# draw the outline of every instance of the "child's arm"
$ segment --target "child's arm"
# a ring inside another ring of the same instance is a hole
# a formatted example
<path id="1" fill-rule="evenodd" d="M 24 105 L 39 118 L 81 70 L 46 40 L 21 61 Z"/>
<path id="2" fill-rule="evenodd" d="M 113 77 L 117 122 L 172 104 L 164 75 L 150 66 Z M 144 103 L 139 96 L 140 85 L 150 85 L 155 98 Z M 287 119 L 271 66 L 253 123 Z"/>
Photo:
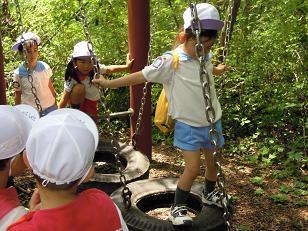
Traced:
<path id="1" fill-rule="evenodd" d="M 58 105 L 58 108 L 62 108 L 66 107 L 67 103 L 68 104 L 70 96 L 70 92 L 67 92 L 65 89 L 62 95 L 61 99 Z"/>
<path id="2" fill-rule="evenodd" d="M 110 65 L 106 67 L 106 74 L 110 74 L 123 71 L 127 71 L 130 70 L 133 63 L 134 59 L 131 60 L 129 57 L 129 54 L 127 54 L 126 63 L 125 65 Z"/>
<path id="3" fill-rule="evenodd" d="M 48 85 L 52 94 L 54 97 L 55 99 L 56 97 L 55 92 L 52 81 L 51 80 L 50 78 L 49 80 L 49 84 Z"/>
<path id="4" fill-rule="evenodd" d="M 213 67 L 213 75 L 220 75 L 226 71 L 228 70 L 227 66 L 223 64 L 218 64 L 218 65 Z"/>
<path id="5" fill-rule="evenodd" d="M 143 83 L 147 81 L 141 71 L 139 71 L 134 73 L 115 79 L 109 80 L 105 79 L 102 75 L 99 79 L 93 79 L 92 81 L 93 83 L 97 83 L 103 87 L 106 88 L 115 88 L 132 85 L 137 85 Z"/>
<path id="6" fill-rule="evenodd" d="M 15 91 L 15 95 L 14 99 L 15 101 L 15 105 L 21 104 L 21 93 L 23 92 L 19 91 Z"/>

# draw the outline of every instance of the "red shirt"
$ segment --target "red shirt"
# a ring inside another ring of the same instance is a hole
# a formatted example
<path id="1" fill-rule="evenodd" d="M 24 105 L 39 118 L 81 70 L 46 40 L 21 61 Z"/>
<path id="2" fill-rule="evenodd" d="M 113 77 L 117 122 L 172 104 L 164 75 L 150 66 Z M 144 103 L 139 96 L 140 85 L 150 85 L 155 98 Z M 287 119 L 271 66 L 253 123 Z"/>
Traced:
<path id="1" fill-rule="evenodd" d="M 19 206 L 19 201 L 17 193 L 15 188 L 13 187 L 8 188 L 0 189 L 0 220 L 13 209 Z"/>
<path id="2" fill-rule="evenodd" d="M 30 212 L 24 216 L 18 221 L 10 226 L 7 230 L 14 231 L 20 230 L 25 231 L 68 231 L 72 230 L 77 231 L 112 231 L 121 230 L 121 225 L 119 216 L 116 208 L 113 202 L 108 195 L 101 191 L 96 189 L 88 189 L 79 194 L 78 198 L 74 201 L 66 205 L 60 207 Z"/>

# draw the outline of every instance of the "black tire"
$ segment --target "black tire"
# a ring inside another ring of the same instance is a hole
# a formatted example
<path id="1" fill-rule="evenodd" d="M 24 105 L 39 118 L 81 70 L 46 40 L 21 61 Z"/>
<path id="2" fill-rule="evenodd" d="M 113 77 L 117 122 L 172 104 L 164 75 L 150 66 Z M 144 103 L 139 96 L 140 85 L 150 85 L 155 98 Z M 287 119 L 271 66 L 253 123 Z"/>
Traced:
<path id="1" fill-rule="evenodd" d="M 163 178 L 165 179 L 142 180 L 128 184 L 129 189 L 132 191 L 131 204 L 131 208 L 126 211 L 121 194 L 122 192 L 122 187 L 112 193 L 111 197 L 120 209 L 125 220 L 128 226 L 131 231 L 167 231 L 182 230 L 193 231 L 226 230 L 224 220 L 222 216 L 223 210 L 215 206 L 206 206 L 202 207 L 201 198 L 201 193 L 203 185 L 199 183 L 194 183 L 191 190 L 187 203 L 190 211 L 198 215 L 194 219 L 192 227 L 177 227 L 172 225 L 169 221 L 163 220 L 147 215 L 146 212 L 159 208 L 165 208 L 170 207 L 173 202 L 175 190 L 176 188 L 178 179 L 170 178 Z"/>
<path id="2" fill-rule="evenodd" d="M 118 142 L 120 149 L 118 153 L 123 167 L 123 173 L 125 176 L 127 183 L 143 179 L 147 179 L 149 175 L 149 169 L 150 163 L 147 157 L 140 152 L 133 149 L 134 148 L 130 145 L 125 144 Z M 88 188 L 96 188 L 100 189 L 104 191 L 109 195 L 115 190 L 122 186 L 120 179 L 120 174 L 116 168 L 115 171 L 111 173 L 95 173 L 93 178 L 88 182 L 85 183 L 80 186 L 78 191 L 82 191 Z M 114 167 L 115 166 L 115 157 L 112 151 L 111 141 L 103 141 L 101 139 L 99 145 L 95 154 L 94 163 L 97 161 L 103 161 L 109 163 L 113 163 Z"/>

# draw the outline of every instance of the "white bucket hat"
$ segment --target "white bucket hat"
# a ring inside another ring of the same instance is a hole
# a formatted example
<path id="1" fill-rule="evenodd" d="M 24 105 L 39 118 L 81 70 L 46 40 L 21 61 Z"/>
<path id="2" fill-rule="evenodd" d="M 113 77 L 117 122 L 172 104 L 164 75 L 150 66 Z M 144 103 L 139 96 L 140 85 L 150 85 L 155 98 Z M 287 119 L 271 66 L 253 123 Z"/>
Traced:
<path id="1" fill-rule="evenodd" d="M 23 36 L 24 41 L 27 41 L 32 40 L 36 42 L 38 46 L 39 44 L 40 46 L 41 41 L 40 37 L 35 34 L 36 33 L 31 32 L 30 32 L 23 33 L 23 35 L 21 38 L 21 36 L 18 37 L 16 42 L 15 43 L 12 47 L 12 50 L 17 51 L 18 51 L 18 46 L 22 43 L 22 39 Z"/>
<path id="2" fill-rule="evenodd" d="M 201 24 L 201 28 L 204 29 L 220 31 L 223 28 L 224 22 L 220 20 L 219 12 L 218 11 L 213 5 L 206 3 L 200 3 L 196 5 L 197 10 L 197 14 Z M 189 6 L 185 11 L 183 15 L 184 23 L 184 29 L 190 28 L 191 26 L 191 22 L 192 18 L 191 13 L 191 9 Z M 195 28 L 199 26 L 194 24 Z"/>
<path id="3" fill-rule="evenodd" d="M 77 57 L 81 58 L 86 57 L 91 57 L 91 55 L 88 47 L 88 42 L 86 41 L 82 41 L 78 43 L 74 46 L 72 57 L 73 55 L 73 58 L 77 58 Z M 92 49 L 93 51 L 93 47 L 90 47 Z M 89 44 L 89 46 L 91 46 L 91 44 Z"/>
<path id="4" fill-rule="evenodd" d="M 91 168 L 95 152 L 98 142 L 98 130 L 93 120 L 86 114 L 78 110 L 65 108 L 66 109 L 59 109 L 50 113 L 38 121 L 31 131 L 26 146 L 28 160 L 33 172 L 43 180 L 43 186 L 47 185 L 50 182 L 59 185 L 69 183 L 85 177 Z"/>
<path id="5" fill-rule="evenodd" d="M 22 104 L 13 107 L 8 105 L 0 105 L 0 140 L 0 160 L 10 158 L 20 153 L 25 148 L 27 139 L 30 131 L 35 122 L 39 119 L 39 114 L 36 109 L 31 106 Z"/>

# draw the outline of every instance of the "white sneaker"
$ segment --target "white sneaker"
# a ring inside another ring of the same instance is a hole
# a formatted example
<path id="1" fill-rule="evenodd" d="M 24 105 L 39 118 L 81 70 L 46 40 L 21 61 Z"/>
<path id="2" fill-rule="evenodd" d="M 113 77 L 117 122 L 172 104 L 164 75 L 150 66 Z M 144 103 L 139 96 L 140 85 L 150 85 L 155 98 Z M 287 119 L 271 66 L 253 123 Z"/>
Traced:
<path id="1" fill-rule="evenodd" d="M 186 205 L 175 205 L 177 206 L 172 205 L 170 209 L 170 212 L 168 220 L 172 222 L 173 225 L 178 226 L 191 226 L 192 224 L 192 219 L 191 217 L 187 215 L 187 209 Z"/>
<path id="2" fill-rule="evenodd" d="M 202 194 L 202 203 L 205 205 L 216 205 L 218 207 L 223 208 L 222 203 L 221 205 L 220 197 L 221 193 L 218 191 L 215 190 L 210 193 L 206 195 L 205 196 L 203 191 Z M 226 198 L 223 198 L 223 203 L 226 204 L 227 204 L 227 202 Z M 231 196 L 229 195 L 227 195 L 228 201 L 231 199 Z"/>

